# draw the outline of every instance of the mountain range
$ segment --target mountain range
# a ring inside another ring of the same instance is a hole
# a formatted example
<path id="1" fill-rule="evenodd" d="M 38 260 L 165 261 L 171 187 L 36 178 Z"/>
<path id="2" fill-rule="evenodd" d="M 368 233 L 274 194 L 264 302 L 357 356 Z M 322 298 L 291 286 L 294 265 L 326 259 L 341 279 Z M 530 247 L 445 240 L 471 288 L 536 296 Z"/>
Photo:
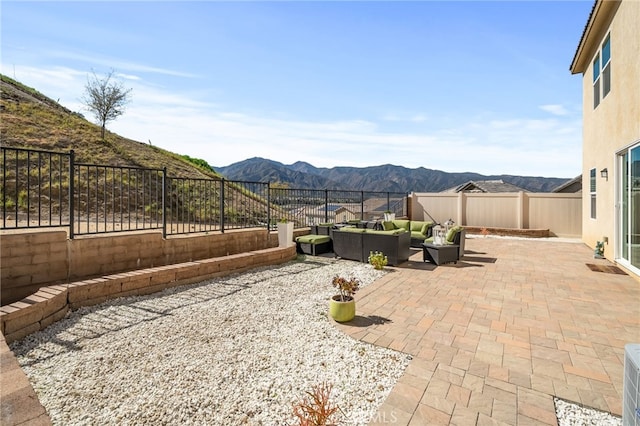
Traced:
<path id="1" fill-rule="evenodd" d="M 228 179 L 237 180 L 275 183 L 290 188 L 313 189 L 333 189 L 396 192 L 440 192 L 470 181 L 501 180 L 531 192 L 549 192 L 569 180 L 565 178 L 554 178 L 508 175 L 486 175 L 470 172 L 452 173 L 420 167 L 413 169 L 389 164 L 361 168 L 347 167 L 319 168 L 305 162 L 297 162 L 290 165 L 267 159 L 255 157 L 223 167 L 213 167 L 216 171 Z"/>

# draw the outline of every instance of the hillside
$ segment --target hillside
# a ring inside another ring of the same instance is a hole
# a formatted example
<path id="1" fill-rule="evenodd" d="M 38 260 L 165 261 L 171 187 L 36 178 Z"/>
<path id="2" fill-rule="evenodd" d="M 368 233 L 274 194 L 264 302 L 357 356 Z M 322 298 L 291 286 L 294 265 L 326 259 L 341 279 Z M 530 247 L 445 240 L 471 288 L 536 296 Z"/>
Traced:
<path id="1" fill-rule="evenodd" d="M 63 152 L 73 149 L 76 156 L 76 162 L 83 163 L 154 168 L 167 167 L 168 176 L 202 178 L 216 178 L 220 177 L 214 170 L 199 166 L 176 154 L 151 145 L 125 138 L 111 132 L 106 131 L 104 142 L 100 137 L 100 127 L 87 120 L 80 114 L 71 111 L 34 89 L 23 85 L 3 75 L 0 75 L 0 139 L 4 147 L 24 148 Z"/>
<path id="2" fill-rule="evenodd" d="M 347 167 L 317 168 L 303 161 L 288 165 L 262 158 L 252 158 L 226 167 L 216 167 L 216 170 L 229 179 L 238 180 L 277 182 L 293 188 L 334 189 L 347 189 L 371 191 L 410 192 L 439 192 L 472 180 L 502 180 L 532 192 L 549 192 L 567 181 L 567 179 L 505 175 L 483 175 L 475 173 L 451 173 L 423 168 L 411 169 L 390 164 L 363 168 Z"/>

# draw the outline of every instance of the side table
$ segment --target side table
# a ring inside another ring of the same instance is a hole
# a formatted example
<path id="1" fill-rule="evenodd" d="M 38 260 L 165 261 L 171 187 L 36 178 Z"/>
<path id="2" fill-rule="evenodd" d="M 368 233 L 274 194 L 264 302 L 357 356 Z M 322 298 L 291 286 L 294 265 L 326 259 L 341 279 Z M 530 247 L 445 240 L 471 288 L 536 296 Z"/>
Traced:
<path id="1" fill-rule="evenodd" d="M 428 261 L 437 265 L 440 265 L 444 263 L 457 262 L 459 258 L 459 245 L 451 244 L 437 245 L 429 243 L 422 243 L 423 253 L 423 261 L 426 262 Z"/>

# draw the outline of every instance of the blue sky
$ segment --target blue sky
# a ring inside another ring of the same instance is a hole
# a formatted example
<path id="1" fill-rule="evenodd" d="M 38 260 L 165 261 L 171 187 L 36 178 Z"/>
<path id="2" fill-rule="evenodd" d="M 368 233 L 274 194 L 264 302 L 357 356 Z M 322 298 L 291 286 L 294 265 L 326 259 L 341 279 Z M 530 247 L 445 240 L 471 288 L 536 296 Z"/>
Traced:
<path id="1" fill-rule="evenodd" d="M 256 156 L 288 164 L 303 160 L 317 167 L 395 165 L 412 168 L 423 167 L 446 171 L 572 178 L 581 173 L 582 95 L 581 76 L 572 76 L 568 69 L 593 3 L 589 1 L 446 1 L 215 2 L 123 1 L 110 2 L 2 1 L 1 72 L 30 86 L 91 119 L 80 100 L 88 77 L 94 70 L 100 77 L 113 69 L 124 86 L 132 89 L 131 101 L 124 115 L 106 126 L 124 136 L 208 161 L 212 166 L 224 166 Z"/>

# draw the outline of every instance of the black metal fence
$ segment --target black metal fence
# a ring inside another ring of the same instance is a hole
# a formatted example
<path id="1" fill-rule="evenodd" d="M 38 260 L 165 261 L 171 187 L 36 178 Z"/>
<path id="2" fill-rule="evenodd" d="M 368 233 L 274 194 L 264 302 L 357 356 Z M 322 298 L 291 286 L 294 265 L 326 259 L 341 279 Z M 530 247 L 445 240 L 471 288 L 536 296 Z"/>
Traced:
<path id="1" fill-rule="evenodd" d="M 168 177 L 165 169 L 157 169 L 76 163 L 73 150 L 68 153 L 1 147 L 1 229 L 68 227 L 70 238 L 76 235 L 157 229 L 163 230 L 163 235 L 180 234 L 260 227 L 271 229 L 277 221 L 286 218 L 298 227 L 327 222 L 343 222 L 354 219 L 369 220 L 380 219 L 385 211 L 391 211 L 400 216 L 407 216 L 407 193 L 275 188 L 268 183 L 207 179 Z"/>

